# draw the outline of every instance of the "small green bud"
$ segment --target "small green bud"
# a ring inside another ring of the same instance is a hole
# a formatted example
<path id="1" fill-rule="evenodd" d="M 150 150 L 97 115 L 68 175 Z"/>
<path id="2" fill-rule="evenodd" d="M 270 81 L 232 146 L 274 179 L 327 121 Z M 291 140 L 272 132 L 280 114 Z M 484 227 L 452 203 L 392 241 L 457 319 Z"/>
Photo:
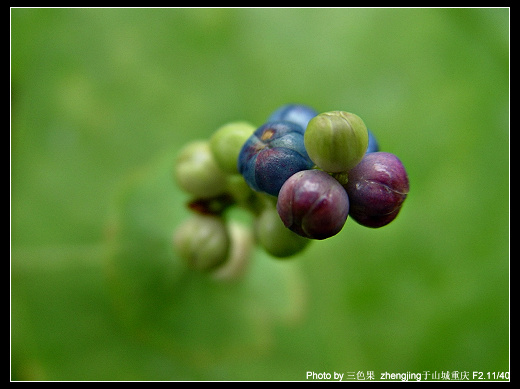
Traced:
<path id="1" fill-rule="evenodd" d="M 227 182 L 227 193 L 240 205 L 244 205 L 249 201 L 252 196 L 255 196 L 255 194 L 245 181 L 242 175 L 238 174 L 229 174 Z"/>
<path id="2" fill-rule="evenodd" d="M 280 258 L 286 258 L 294 255 L 302 251 L 309 244 L 310 240 L 301 236 L 286 228 L 279 216 L 275 207 L 266 207 L 263 212 L 259 215 L 255 221 L 255 235 L 258 242 L 270 255 Z"/>
<path id="3" fill-rule="evenodd" d="M 368 146 L 368 132 L 364 123 L 361 118 L 354 114 L 342 111 L 332 111 L 319 114 L 310 120 L 304 135 L 304 143 L 308 154 L 312 161 L 320 168 L 329 173 L 348 171 L 358 164 L 364 156 Z"/>
<path id="4" fill-rule="evenodd" d="M 256 129 L 252 124 L 245 122 L 233 122 L 222 126 L 210 137 L 210 148 L 219 167 L 224 171 L 231 174 L 238 173 L 237 162 L 240 151 L 243 145 L 246 141 Z"/>
<path id="5" fill-rule="evenodd" d="M 207 198 L 216 196 L 225 192 L 227 184 L 227 175 L 218 166 L 210 150 L 209 143 L 205 141 L 194 141 L 183 148 L 177 158 L 174 171 L 174 176 L 176 181 L 181 188 L 188 193 L 198 198 Z"/>
<path id="6" fill-rule="evenodd" d="M 174 234 L 173 240 L 174 248 L 190 268 L 201 271 L 205 271 L 214 269 L 225 262 L 228 256 L 230 244 L 230 239 L 223 219 L 215 216 L 194 214 L 177 228 Z"/>

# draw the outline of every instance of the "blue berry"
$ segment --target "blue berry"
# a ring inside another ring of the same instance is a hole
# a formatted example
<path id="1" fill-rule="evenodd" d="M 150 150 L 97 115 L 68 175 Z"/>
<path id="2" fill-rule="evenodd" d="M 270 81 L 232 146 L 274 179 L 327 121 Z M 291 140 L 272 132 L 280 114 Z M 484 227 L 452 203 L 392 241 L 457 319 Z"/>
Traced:
<path id="1" fill-rule="evenodd" d="M 366 153 L 370 153 L 379 151 L 379 145 L 376 139 L 371 130 L 367 129 L 368 133 L 368 146 L 366 152 Z"/>
<path id="2" fill-rule="evenodd" d="M 396 218 L 409 191 L 409 183 L 406 171 L 402 163 L 395 155 L 385 152 L 373 152 L 365 155 L 361 162 L 348 172 L 348 181 L 344 186 L 349 196 L 350 202 L 350 216 L 361 225 L 374 228 L 385 226 Z"/>
<path id="3" fill-rule="evenodd" d="M 269 117 L 267 121 L 277 121 L 281 120 L 290 121 L 298 124 L 305 130 L 309 121 L 319 113 L 309 106 L 298 104 L 287 104 L 280 107 L 272 113 Z"/>
<path id="4" fill-rule="evenodd" d="M 304 131 L 300 125 L 286 121 L 274 121 L 265 124 L 258 128 L 244 144 L 238 158 L 238 169 L 250 187 L 255 190 L 277 196 L 281 187 L 290 176 L 299 171 L 309 169 L 314 165 L 308 156 L 304 146 L 303 135 Z"/>
<path id="5" fill-rule="evenodd" d="M 342 228 L 346 221 L 349 211 L 349 199 L 347 193 L 338 181 L 322 170 L 307 170 L 296 173 L 285 182 L 280 191 L 277 201 L 277 211 L 285 226 L 302 236 L 314 239 L 325 239 L 337 234 Z"/>

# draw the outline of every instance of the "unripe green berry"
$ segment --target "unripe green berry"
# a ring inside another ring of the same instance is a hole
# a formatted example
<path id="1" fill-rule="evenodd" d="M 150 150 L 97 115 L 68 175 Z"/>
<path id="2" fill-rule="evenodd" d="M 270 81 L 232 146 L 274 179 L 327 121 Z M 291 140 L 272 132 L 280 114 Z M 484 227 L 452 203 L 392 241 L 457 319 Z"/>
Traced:
<path id="1" fill-rule="evenodd" d="M 219 167 L 224 171 L 231 174 L 238 173 L 237 164 L 238 156 L 243 145 L 246 141 L 256 129 L 252 124 L 245 122 L 233 122 L 222 126 L 210 137 L 210 148 Z"/>
<path id="2" fill-rule="evenodd" d="M 241 203 L 249 198 L 253 192 L 252 190 L 245 181 L 242 175 L 238 174 L 230 174 L 227 179 L 227 192 L 239 203 Z"/>
<path id="3" fill-rule="evenodd" d="M 231 221 L 228 225 L 228 230 L 230 238 L 230 248 L 227 261 L 213 271 L 212 276 L 215 279 L 221 281 L 232 281 L 239 280 L 246 272 L 248 268 L 254 244 L 254 240 L 251 228 L 245 226 L 239 223 Z"/>
<path id="4" fill-rule="evenodd" d="M 368 132 L 364 123 L 361 118 L 354 114 L 342 111 L 332 111 L 319 114 L 310 120 L 304 135 L 304 143 L 308 154 L 312 161 L 320 168 L 325 171 L 330 173 L 347 171 L 351 169 L 359 163 L 363 157 L 368 147 Z"/>
<path id="5" fill-rule="evenodd" d="M 230 244 L 230 239 L 223 219 L 216 216 L 194 214 L 176 229 L 173 239 L 174 247 L 177 252 L 190 268 L 201 271 L 212 270 L 225 262 L 228 256 Z"/>
<path id="6" fill-rule="evenodd" d="M 255 236 L 259 244 L 272 256 L 280 258 L 286 258 L 294 255 L 302 251 L 309 244 L 310 240 L 295 233 L 285 226 L 279 216 L 275 207 L 267 206 L 255 221 Z"/>
<path id="7" fill-rule="evenodd" d="M 205 141 L 195 141 L 186 145 L 181 151 L 177 158 L 174 171 L 174 176 L 176 181 L 181 188 L 188 193 L 198 198 L 207 198 L 216 196 L 225 192 L 227 184 L 227 175 L 218 166 L 210 150 L 209 143 Z"/>

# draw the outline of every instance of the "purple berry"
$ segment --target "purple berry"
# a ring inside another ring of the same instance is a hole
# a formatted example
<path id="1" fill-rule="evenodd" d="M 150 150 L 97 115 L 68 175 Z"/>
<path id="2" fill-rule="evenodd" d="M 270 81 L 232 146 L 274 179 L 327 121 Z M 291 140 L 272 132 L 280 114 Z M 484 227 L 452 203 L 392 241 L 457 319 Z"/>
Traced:
<path id="1" fill-rule="evenodd" d="M 277 196 L 282 185 L 291 175 L 299 171 L 309 169 L 314 165 L 308 156 L 304 146 L 302 127 L 292 122 L 284 121 L 276 121 L 267 123 L 258 128 L 244 144 L 238 158 L 238 169 L 250 187 L 255 190 Z"/>
<path id="2" fill-rule="evenodd" d="M 360 224 L 368 227 L 377 228 L 388 224 L 396 218 L 409 191 L 409 183 L 406 171 L 402 163 L 395 155 L 385 152 L 375 152 L 366 154 L 359 164 L 348 172 L 348 182 L 344 185 L 350 200 L 350 216 Z"/>
<path id="3" fill-rule="evenodd" d="M 326 239 L 338 233 L 345 223 L 349 212 L 349 199 L 347 193 L 338 181 L 325 172 L 318 170 L 305 170 L 292 175 L 284 184 L 280 190 L 277 202 L 277 211 L 285 226 L 302 236 L 315 239 Z"/>

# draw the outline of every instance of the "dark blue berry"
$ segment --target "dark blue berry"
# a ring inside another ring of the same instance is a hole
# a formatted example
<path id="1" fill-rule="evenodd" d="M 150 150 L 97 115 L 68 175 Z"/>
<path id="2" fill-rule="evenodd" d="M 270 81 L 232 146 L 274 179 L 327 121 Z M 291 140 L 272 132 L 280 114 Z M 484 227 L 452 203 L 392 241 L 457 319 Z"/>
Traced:
<path id="1" fill-rule="evenodd" d="M 292 122 L 284 121 L 277 121 L 267 123 L 258 128 L 242 147 L 238 159 L 238 169 L 250 187 L 255 190 L 277 196 L 282 185 L 291 175 L 299 171 L 312 168 L 313 163 L 309 158 L 305 149 L 303 139 L 303 130 L 301 126 Z"/>
<path id="2" fill-rule="evenodd" d="M 366 153 L 370 153 L 379 151 L 379 145 L 373 133 L 368 129 L 368 146 L 366 152 Z"/>
<path id="3" fill-rule="evenodd" d="M 267 121 L 277 121 L 281 120 L 290 121 L 298 124 L 305 130 L 309 121 L 319 113 L 309 106 L 298 104 L 288 104 L 283 106 L 282 106 L 273 112 L 269 117 Z"/>

